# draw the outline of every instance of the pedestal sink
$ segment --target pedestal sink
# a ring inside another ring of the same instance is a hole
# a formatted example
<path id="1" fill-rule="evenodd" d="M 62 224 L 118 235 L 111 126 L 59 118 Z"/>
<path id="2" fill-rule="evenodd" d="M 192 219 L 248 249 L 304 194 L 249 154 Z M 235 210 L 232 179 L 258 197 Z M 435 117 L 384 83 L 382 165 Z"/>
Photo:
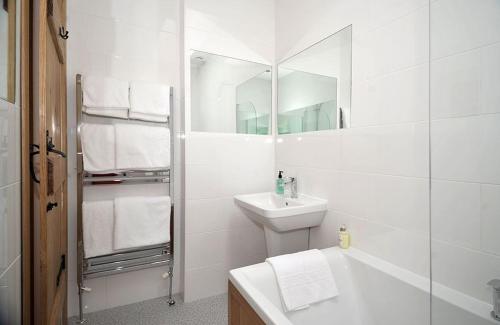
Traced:
<path id="1" fill-rule="evenodd" d="M 285 197 L 269 192 L 243 195 L 238 195 L 234 197 L 235 201 L 243 210 L 247 216 L 256 222 L 264 226 L 268 257 L 279 255 L 286 254 L 308 249 L 309 233 L 309 228 L 320 225 L 324 217 L 327 210 L 327 201 L 323 199 L 301 194 L 295 199 Z"/>

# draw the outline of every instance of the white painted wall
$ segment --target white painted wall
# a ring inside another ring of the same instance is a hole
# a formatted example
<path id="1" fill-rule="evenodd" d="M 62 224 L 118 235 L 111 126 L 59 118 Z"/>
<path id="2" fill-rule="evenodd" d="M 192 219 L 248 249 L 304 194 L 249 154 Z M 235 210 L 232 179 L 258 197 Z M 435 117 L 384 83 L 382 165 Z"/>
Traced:
<path id="1" fill-rule="evenodd" d="M 20 70 L 19 59 L 16 63 L 16 100 L 13 104 L 0 98 L 0 324 L 21 324 L 21 195 L 21 161 L 20 157 L 21 153 L 21 117 L 19 75 Z M 20 1 L 17 1 L 17 28 L 16 57 L 19 58 L 19 52 Z"/>
<path id="2" fill-rule="evenodd" d="M 143 2 L 128 0 L 69 0 L 67 4 L 68 26 L 70 33 L 67 50 L 68 106 L 68 191 L 69 195 L 68 202 L 69 209 L 68 236 L 69 251 L 68 264 L 69 271 L 68 286 L 68 315 L 75 315 L 78 311 L 78 302 L 76 278 L 76 134 L 75 77 L 77 73 L 112 77 L 123 80 L 141 80 L 164 83 L 174 86 L 174 132 L 176 136 L 174 168 L 175 234 L 175 247 L 174 292 L 180 292 L 181 276 L 180 267 L 182 263 L 180 232 L 182 210 L 181 197 L 181 150 L 179 142 L 182 122 L 180 108 L 181 90 L 179 62 L 179 14 L 180 6 L 178 0 L 154 0 Z M 167 268 L 161 267 L 85 281 L 86 285 L 92 288 L 92 292 L 84 294 L 85 312 L 90 312 L 167 295 L 169 282 L 161 277 Z M 130 186 L 125 188 L 115 189 L 118 195 L 127 195 L 164 193 L 167 188 L 162 189 L 140 186 Z M 87 199 L 96 199 L 104 197 L 113 187 L 85 193 Z"/>
<path id="3" fill-rule="evenodd" d="M 433 280 L 490 304 L 492 290 L 485 285 L 489 280 L 500 277 L 500 86 L 500 2 L 492 0 L 481 1 L 467 0 L 439 0 L 431 3 L 431 127 L 430 131 L 431 141 L 432 211 L 432 272 Z M 449 319 L 445 318 L 437 324 L 445 324 Z"/>
<path id="4" fill-rule="evenodd" d="M 272 136 L 251 136 L 238 134 L 204 133 L 190 132 L 190 109 L 189 50 L 193 49 L 271 65 L 274 61 L 274 3 L 270 0 L 249 1 L 245 0 L 186 0 L 185 37 L 186 61 L 186 95 L 185 184 L 185 247 L 184 300 L 189 301 L 227 292 L 227 270 L 263 261 L 266 255 L 265 242 L 263 230 L 248 219 L 234 204 L 232 196 L 238 194 L 272 190 L 273 181 L 274 149 Z"/>
<path id="5" fill-rule="evenodd" d="M 278 136 L 276 147 L 276 168 L 298 179 L 299 191 L 328 199 L 329 211 L 321 226 L 311 230 L 311 246 L 321 248 L 336 245 L 339 225 L 345 223 L 352 235 L 353 246 L 424 276 L 429 276 L 429 220 L 428 77 L 428 0 L 369 1 L 363 0 L 315 0 L 306 2 L 297 0 L 276 0 L 276 50 L 278 59 L 292 55 L 323 38 L 351 24 L 353 29 L 352 56 L 352 109 L 350 129 L 317 132 L 293 135 Z"/>

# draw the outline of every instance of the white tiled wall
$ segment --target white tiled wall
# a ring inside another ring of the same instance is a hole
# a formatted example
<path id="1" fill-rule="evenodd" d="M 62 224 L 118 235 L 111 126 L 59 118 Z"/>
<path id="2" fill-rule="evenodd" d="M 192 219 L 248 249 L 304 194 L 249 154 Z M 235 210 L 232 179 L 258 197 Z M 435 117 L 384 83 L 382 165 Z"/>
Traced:
<path id="1" fill-rule="evenodd" d="M 69 37 L 67 51 L 68 63 L 67 67 L 68 89 L 68 133 L 69 153 L 68 157 L 69 227 L 69 276 L 68 297 L 69 315 L 75 315 L 78 311 L 78 301 L 76 281 L 76 163 L 75 150 L 76 136 L 75 95 L 75 77 L 77 73 L 112 77 L 124 80 L 143 80 L 171 84 L 174 88 L 174 130 L 176 137 L 174 169 L 174 200 L 176 204 L 174 218 L 175 247 L 174 292 L 180 292 L 181 272 L 181 243 L 180 239 L 181 211 L 180 168 L 181 164 L 179 139 L 181 130 L 180 101 L 181 95 L 179 70 L 179 20 L 180 0 L 151 0 L 145 1 L 123 0 L 68 0 L 67 5 Z M 169 282 L 161 277 L 167 269 L 163 267 L 145 270 L 109 277 L 90 280 L 85 283 L 93 291 L 84 295 L 85 313 L 167 295 Z"/>
<path id="2" fill-rule="evenodd" d="M 20 107 L 0 99 L 0 324 L 20 324 L 21 298 L 21 205 L 20 190 L 21 186 L 20 169 Z"/>
<path id="3" fill-rule="evenodd" d="M 197 133 L 189 133 L 186 138 L 186 179 L 185 238 L 185 281 L 184 294 L 186 302 L 226 292 L 227 288 L 227 274 L 230 269 L 261 262 L 266 258 L 266 249 L 263 229 L 246 217 L 235 204 L 232 197 L 236 194 L 268 191 L 272 188 L 274 152 L 274 145 L 272 137 L 268 136 Z"/>
<path id="4" fill-rule="evenodd" d="M 322 225 L 311 230 L 311 247 L 322 248 L 336 245 L 339 224 L 346 224 L 351 233 L 353 246 L 425 276 L 429 276 L 429 148 L 428 105 L 429 97 L 428 36 L 429 13 L 428 0 L 367 1 L 363 0 L 329 1 L 325 0 L 301 1 L 277 0 L 276 48 L 278 61 L 351 24 L 353 29 L 353 47 L 352 112 L 350 129 L 278 136 L 276 146 L 276 168 L 284 170 L 286 174 L 297 177 L 300 192 L 326 198 L 329 202 L 329 210 Z"/>
<path id="5" fill-rule="evenodd" d="M 21 136 L 20 130 L 21 124 L 21 114 L 19 84 L 19 62 L 16 63 L 16 103 L 9 103 L 0 97 L 0 324 L 21 324 L 21 195 L 21 176 L 20 172 Z M 18 17 L 17 22 L 17 58 L 19 58 L 19 31 L 20 21 Z M 20 12 L 20 1 L 16 12 Z"/>
<path id="6" fill-rule="evenodd" d="M 234 268 L 263 261 L 266 256 L 265 240 L 262 228 L 250 221 L 234 204 L 233 195 L 271 190 L 273 182 L 274 144 L 272 136 L 250 136 L 239 134 L 202 133 L 190 132 L 189 91 L 189 58 L 186 57 L 186 97 L 185 182 L 185 247 L 184 300 L 190 301 L 226 292 L 228 270 Z M 185 33 L 186 37 L 186 55 L 193 49 L 266 64 L 274 64 L 274 8 L 273 1 L 265 0 L 250 1 L 242 0 L 187 0 L 186 5 Z"/>
<path id="7" fill-rule="evenodd" d="M 340 223 L 346 223 L 353 236 L 353 245 L 420 274 L 429 276 L 430 264 L 428 233 L 432 225 L 432 260 L 433 280 L 486 302 L 491 301 L 491 290 L 484 284 L 500 275 L 500 204 L 500 117 L 500 6 L 498 1 L 451 0 L 333 1 L 316 0 L 306 2 L 277 0 L 277 58 L 286 57 L 349 24 L 353 24 L 353 76 L 351 129 L 310 134 L 278 136 L 276 153 L 277 168 L 298 177 L 300 191 L 329 199 L 329 212 L 322 226 L 312 230 L 311 242 L 314 247 L 326 247 L 336 243 L 336 231 Z M 431 225 L 429 219 L 429 203 L 431 207 Z M 432 191 L 428 192 L 430 175 Z"/>
<path id="8" fill-rule="evenodd" d="M 476 1 L 472 0 L 438 0 L 431 4 L 431 125 L 432 227 L 432 254 L 433 280 L 491 304 L 491 290 L 485 285 L 489 280 L 500 277 L 500 85 L 500 2 L 493 0 Z"/>

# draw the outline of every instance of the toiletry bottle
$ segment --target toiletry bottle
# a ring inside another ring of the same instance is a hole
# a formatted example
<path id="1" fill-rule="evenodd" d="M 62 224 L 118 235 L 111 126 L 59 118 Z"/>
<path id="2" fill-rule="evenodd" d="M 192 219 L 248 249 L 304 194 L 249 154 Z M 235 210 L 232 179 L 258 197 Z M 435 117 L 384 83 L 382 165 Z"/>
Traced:
<path id="1" fill-rule="evenodd" d="M 345 225 L 343 225 L 340 227 L 339 234 L 339 246 L 344 249 L 345 249 L 349 248 L 350 244 L 350 235 Z"/>
<path id="2" fill-rule="evenodd" d="M 283 171 L 279 171 L 278 176 L 278 177 L 276 180 L 276 188 L 275 190 L 276 194 L 283 195 L 284 193 L 285 186 L 285 182 L 283 178 Z"/>

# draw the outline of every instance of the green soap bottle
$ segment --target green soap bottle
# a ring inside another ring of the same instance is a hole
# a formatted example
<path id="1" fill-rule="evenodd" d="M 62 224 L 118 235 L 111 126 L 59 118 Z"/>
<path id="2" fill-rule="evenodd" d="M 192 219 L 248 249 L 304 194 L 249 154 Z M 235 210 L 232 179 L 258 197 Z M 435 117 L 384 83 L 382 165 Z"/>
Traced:
<path id="1" fill-rule="evenodd" d="M 279 171 L 278 176 L 278 177 L 276 180 L 276 187 L 275 192 L 280 195 L 284 194 L 285 184 L 285 182 L 283 178 L 283 171 Z"/>

